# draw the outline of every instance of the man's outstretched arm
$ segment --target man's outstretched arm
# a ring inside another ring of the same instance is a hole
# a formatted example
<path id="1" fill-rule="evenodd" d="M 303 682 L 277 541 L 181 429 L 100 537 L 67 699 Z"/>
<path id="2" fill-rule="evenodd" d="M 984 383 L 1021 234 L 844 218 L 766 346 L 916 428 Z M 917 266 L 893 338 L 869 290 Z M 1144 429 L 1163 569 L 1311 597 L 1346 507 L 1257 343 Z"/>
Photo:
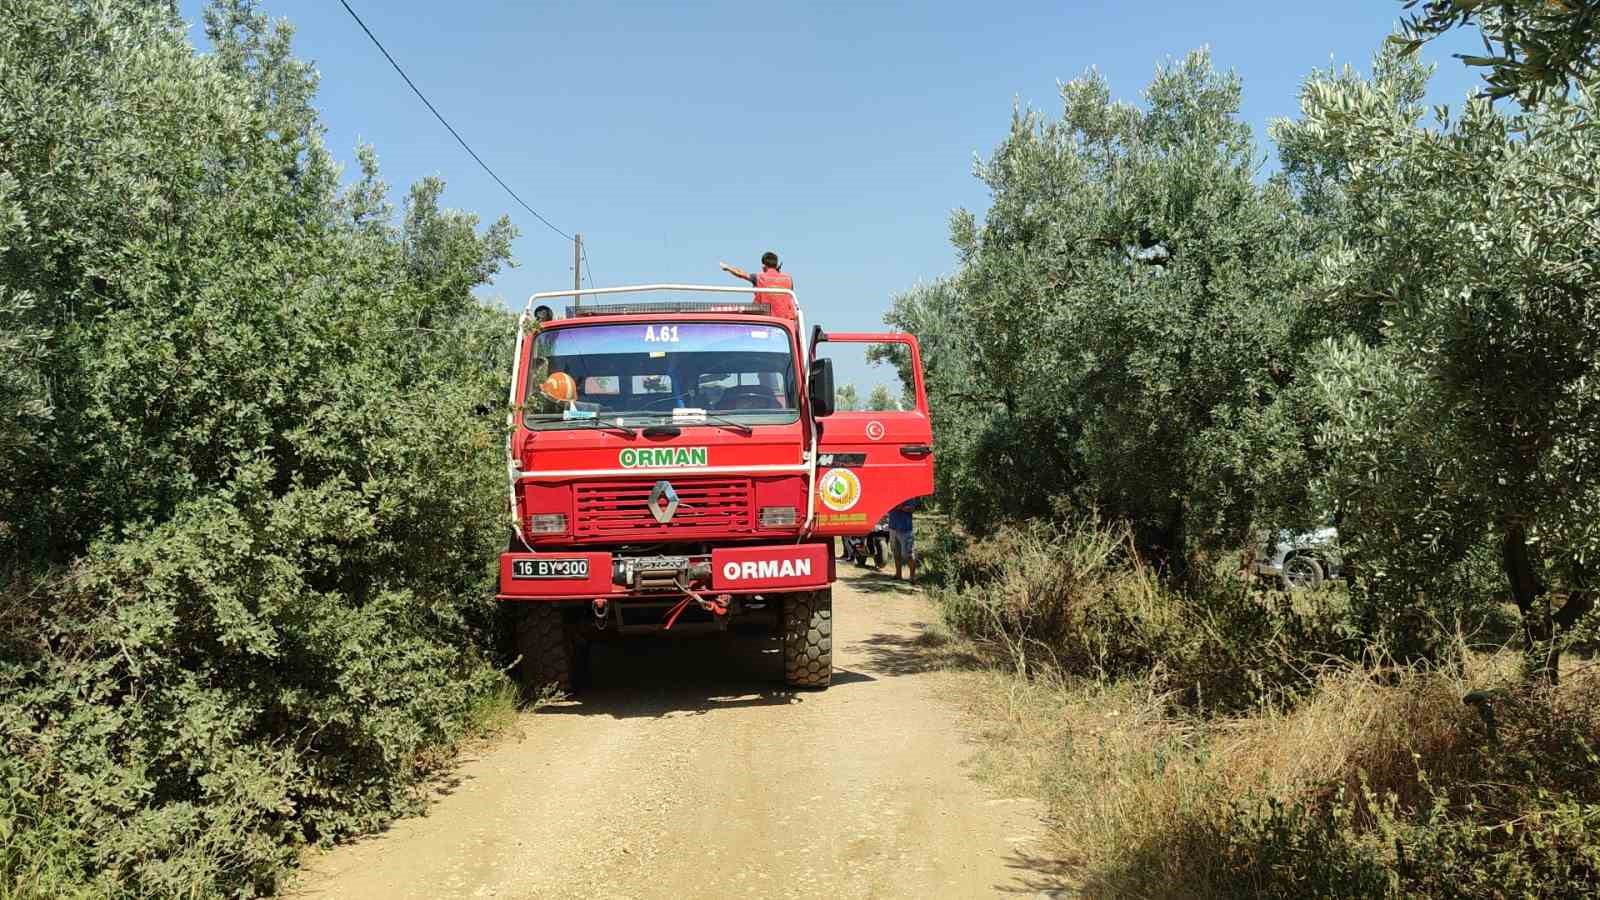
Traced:
<path id="1" fill-rule="evenodd" d="M 722 270 L 742 280 L 750 282 L 752 285 L 756 284 L 756 280 L 754 276 L 735 266 L 719 262 L 719 265 Z"/>

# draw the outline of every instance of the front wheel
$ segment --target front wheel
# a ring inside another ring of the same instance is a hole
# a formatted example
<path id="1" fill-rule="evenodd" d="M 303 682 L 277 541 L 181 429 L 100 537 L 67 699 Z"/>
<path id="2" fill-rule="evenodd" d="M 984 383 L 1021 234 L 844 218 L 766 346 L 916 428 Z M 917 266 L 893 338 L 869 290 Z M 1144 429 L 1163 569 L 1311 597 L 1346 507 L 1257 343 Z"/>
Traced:
<path id="1" fill-rule="evenodd" d="M 1316 591 L 1322 586 L 1324 579 L 1323 568 L 1319 561 L 1313 557 L 1299 554 L 1284 561 L 1281 579 L 1284 590 L 1289 592 L 1304 591 Z"/>
<path id="2" fill-rule="evenodd" d="M 831 679 L 832 587 L 818 591 L 786 595 L 783 602 L 784 635 L 783 650 L 786 683 L 794 687 L 827 688 Z"/>
<path id="3" fill-rule="evenodd" d="M 537 699 L 546 689 L 567 692 L 573 689 L 579 648 L 568 631 L 559 608 L 548 603 L 530 602 L 525 605 L 516 627 L 516 650 L 522 656 L 518 666 L 518 679 L 528 699 Z"/>

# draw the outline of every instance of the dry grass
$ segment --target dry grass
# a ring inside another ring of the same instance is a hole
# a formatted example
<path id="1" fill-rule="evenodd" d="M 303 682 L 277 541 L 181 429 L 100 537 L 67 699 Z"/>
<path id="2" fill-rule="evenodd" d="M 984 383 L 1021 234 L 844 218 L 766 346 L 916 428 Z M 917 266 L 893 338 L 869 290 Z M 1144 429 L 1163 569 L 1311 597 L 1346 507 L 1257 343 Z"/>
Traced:
<path id="1" fill-rule="evenodd" d="M 1091 521 L 1073 527 L 1008 529 L 981 542 L 951 542 L 933 568 L 945 578 L 935 597 L 947 626 L 994 667 L 958 678 L 967 711 L 983 739 L 977 771 L 1008 794 L 1038 797 L 1050 811 L 1053 846 L 1039 849 L 1084 895 L 1119 897 L 1356 896 L 1447 892 L 1461 885 L 1600 885 L 1600 758 L 1588 749 L 1600 745 L 1600 667 L 1567 659 L 1560 690 L 1540 691 L 1521 680 L 1522 654 L 1506 649 L 1485 653 L 1465 634 L 1443 658 L 1462 662 L 1435 668 L 1394 665 L 1360 641 L 1345 597 L 1335 592 L 1293 597 L 1252 591 L 1248 583 L 1221 577 L 1182 594 L 1166 589 L 1128 548 L 1126 533 Z"/>
<path id="2" fill-rule="evenodd" d="M 1475 712 L 1459 700 L 1466 692 L 1456 679 L 1434 672 L 1346 669 L 1330 671 L 1319 679 L 1316 690 L 1292 711 L 1225 720 L 1216 726 L 1211 741 L 1218 764 L 1217 775 L 1232 793 L 1297 799 L 1309 792 L 1343 788 L 1347 796 L 1361 796 L 1364 784 L 1381 794 L 1395 794 L 1409 806 L 1416 798 L 1419 767 L 1447 776 L 1457 775 L 1468 750 L 1481 740 L 1482 727 Z"/>
<path id="3" fill-rule="evenodd" d="M 1359 653 L 1360 645 L 1349 637 L 1348 602 L 1330 591 L 1299 599 L 1255 591 L 1249 582 L 1219 577 L 1188 592 L 1173 591 L 1139 558 L 1127 528 L 1090 521 L 1060 526 L 1034 525 L 1009 529 L 946 552 L 938 561 L 945 585 L 933 592 L 944 622 L 955 632 L 976 641 L 993 656 L 1026 677 L 1056 671 L 1073 677 L 1113 681 L 1139 679 L 1180 706 L 1212 713 L 1251 709 L 1264 702 L 1289 699 L 1306 686 L 1319 661 Z"/>
<path id="4" fill-rule="evenodd" d="M 1006 793 L 1038 797 L 1050 810 L 1053 847 L 1045 848 L 1075 873 L 1076 887 L 1095 897 L 1232 897 L 1247 888 L 1240 873 L 1225 869 L 1228 817 L 1243 804 L 1276 800 L 1285 805 L 1315 801 L 1343 788 L 1347 798 L 1382 797 L 1391 809 L 1416 809 L 1430 785 L 1465 783 L 1475 776 L 1476 750 L 1486 742 L 1484 722 L 1460 699 L 1470 691 L 1504 685 L 1519 663 L 1514 653 L 1473 656 L 1463 671 L 1330 667 L 1317 678 L 1315 688 L 1294 708 L 1207 721 L 1181 713 L 1167 699 L 1139 682 L 1100 683 L 1047 676 L 1026 680 L 1000 670 L 962 676 L 962 702 L 983 743 L 976 761 L 977 772 Z M 1600 672 L 1580 666 L 1570 672 L 1555 703 L 1577 709 L 1594 703 L 1600 688 Z M 1371 822 L 1372 812 L 1357 801 L 1354 816 Z"/>
<path id="5" fill-rule="evenodd" d="M 1201 724 L 1173 717 L 1165 700 L 1130 682 L 1109 686 L 1092 683 L 1070 684 L 1049 676 L 1025 681 L 1003 672 L 977 673 L 962 680 L 964 705 L 984 743 L 976 761 L 978 774 L 1006 793 L 1035 796 L 1049 809 L 1052 842 L 1047 852 L 1077 872 L 1086 885 L 1093 872 L 1141 866 L 1159 881 L 1163 870 L 1182 869 L 1186 855 L 1176 851 L 1165 860 L 1141 858 L 1149 837 L 1171 831 L 1169 824 L 1186 816 L 1188 810 L 1206 807 L 1220 788 L 1205 775 L 1205 749 Z"/>

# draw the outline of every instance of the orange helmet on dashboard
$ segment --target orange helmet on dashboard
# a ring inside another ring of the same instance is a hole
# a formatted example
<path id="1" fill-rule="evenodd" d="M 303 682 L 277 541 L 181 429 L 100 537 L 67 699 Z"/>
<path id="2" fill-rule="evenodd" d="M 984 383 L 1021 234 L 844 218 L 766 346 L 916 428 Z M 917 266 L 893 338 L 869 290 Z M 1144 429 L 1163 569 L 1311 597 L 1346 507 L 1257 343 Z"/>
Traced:
<path id="1" fill-rule="evenodd" d="M 549 375 L 541 384 L 539 389 L 541 394 L 551 400 L 560 403 L 569 404 L 575 401 L 577 396 L 577 384 L 571 375 L 565 372 L 556 372 Z"/>

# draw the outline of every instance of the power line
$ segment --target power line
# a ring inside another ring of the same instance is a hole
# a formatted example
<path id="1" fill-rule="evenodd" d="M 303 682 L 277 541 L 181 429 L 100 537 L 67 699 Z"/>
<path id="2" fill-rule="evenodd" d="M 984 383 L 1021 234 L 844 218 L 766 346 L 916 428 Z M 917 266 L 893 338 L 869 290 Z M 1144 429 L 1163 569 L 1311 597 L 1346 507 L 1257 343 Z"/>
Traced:
<path id="1" fill-rule="evenodd" d="M 572 236 L 558 228 L 523 200 L 471 147 L 425 96 L 354 10 L 346 0 L 339 1 L 415 94 L 467 152 L 514 200 L 548 228 L 570 242 L 574 240 Z M 585 264 L 587 267 L 587 258 L 585 253 Z"/>
<path id="2" fill-rule="evenodd" d="M 596 286 L 592 274 L 592 270 L 590 270 L 587 252 L 587 247 L 582 247 L 582 259 L 585 271 L 591 288 Z"/>

